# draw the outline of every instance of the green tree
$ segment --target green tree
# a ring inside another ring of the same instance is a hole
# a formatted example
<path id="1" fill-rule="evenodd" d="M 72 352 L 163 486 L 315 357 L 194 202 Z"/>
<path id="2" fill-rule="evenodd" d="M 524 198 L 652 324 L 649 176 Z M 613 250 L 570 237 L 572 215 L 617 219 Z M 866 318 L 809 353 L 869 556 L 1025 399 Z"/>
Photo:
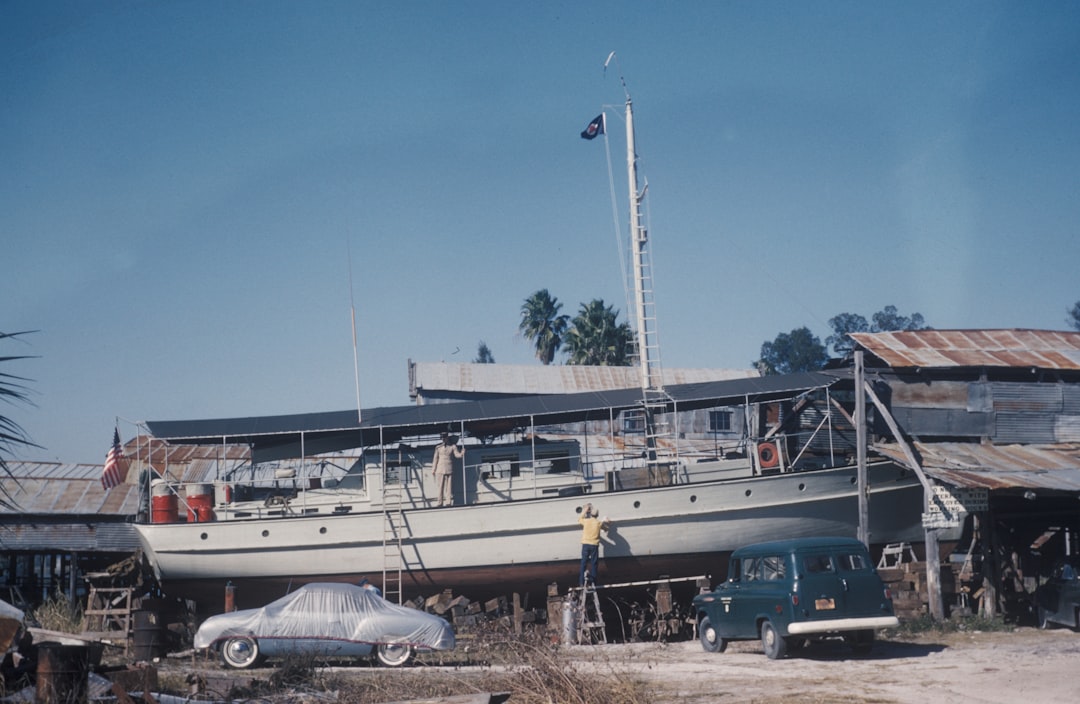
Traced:
<path id="1" fill-rule="evenodd" d="M 582 303 L 578 314 L 571 322 L 571 326 L 566 336 L 565 345 L 569 352 L 568 364 L 607 366 L 627 366 L 634 347 L 634 334 L 628 323 L 617 323 L 618 311 L 611 306 L 605 306 L 602 299 L 595 299 L 587 304 Z"/>
<path id="2" fill-rule="evenodd" d="M 545 365 L 551 364 L 557 351 L 561 348 L 568 325 L 568 316 L 558 314 L 563 305 L 545 289 L 541 289 L 529 296 L 521 307 L 521 320 L 518 328 L 522 335 L 532 342 L 535 348 L 536 357 Z"/>
<path id="3" fill-rule="evenodd" d="M 861 315 L 849 313 L 842 313 L 830 319 L 829 324 L 834 332 L 825 339 L 826 346 L 831 347 L 836 357 L 846 357 L 855 347 L 849 333 L 921 330 L 929 329 L 920 313 L 915 313 L 910 317 L 900 315 L 894 305 L 888 305 L 882 310 L 873 314 L 871 324 Z"/>
<path id="4" fill-rule="evenodd" d="M 820 370 L 828 360 L 827 350 L 817 337 L 805 326 L 786 333 L 781 333 L 771 342 L 763 342 L 761 349 L 761 358 L 754 363 L 755 367 L 764 374 L 768 375 Z"/>
<path id="5" fill-rule="evenodd" d="M 895 306 L 889 305 L 882 310 L 874 314 L 872 318 L 873 322 L 870 332 L 905 331 L 929 329 L 920 313 L 914 313 L 910 318 L 899 315 Z"/>
<path id="6" fill-rule="evenodd" d="M 1068 311 L 1068 316 L 1066 319 L 1066 323 L 1074 330 L 1080 331 L 1080 301 L 1077 301 Z"/>
<path id="7" fill-rule="evenodd" d="M 844 357 L 853 350 L 854 342 L 850 337 L 849 333 L 859 333 L 869 331 L 869 324 L 865 317 L 857 314 L 847 313 L 841 313 L 828 321 L 833 333 L 826 338 L 825 343 L 826 347 L 831 347 L 837 357 Z"/>
<path id="8" fill-rule="evenodd" d="M 478 347 L 477 356 L 473 361 L 473 363 L 484 364 L 495 364 L 495 359 L 489 348 L 483 340 L 480 340 Z"/>

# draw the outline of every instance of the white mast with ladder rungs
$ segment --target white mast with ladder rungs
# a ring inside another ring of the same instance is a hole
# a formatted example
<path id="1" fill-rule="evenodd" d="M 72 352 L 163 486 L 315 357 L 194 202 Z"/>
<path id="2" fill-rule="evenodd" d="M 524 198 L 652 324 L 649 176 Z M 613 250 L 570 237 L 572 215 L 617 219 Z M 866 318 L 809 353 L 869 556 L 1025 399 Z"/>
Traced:
<path id="1" fill-rule="evenodd" d="M 658 432 L 655 416 L 665 410 L 670 399 L 663 389 L 663 383 L 652 277 L 652 266 L 647 227 L 642 224 L 642 207 L 648 188 L 639 186 L 632 99 L 620 70 L 620 80 L 625 94 L 625 109 L 631 250 L 633 259 L 634 299 L 637 337 L 636 341 L 646 440 L 645 454 L 648 464 L 653 467 L 658 461 L 658 437 L 667 434 Z M 605 69 L 616 56 L 613 51 L 604 63 Z"/>

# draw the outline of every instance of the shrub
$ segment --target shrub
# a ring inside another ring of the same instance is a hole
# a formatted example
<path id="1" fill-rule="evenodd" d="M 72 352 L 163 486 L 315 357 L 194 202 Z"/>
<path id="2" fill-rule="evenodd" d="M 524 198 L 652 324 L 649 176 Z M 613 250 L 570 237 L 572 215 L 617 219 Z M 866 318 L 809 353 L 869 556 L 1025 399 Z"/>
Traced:
<path id="1" fill-rule="evenodd" d="M 80 604 L 72 602 L 66 595 L 57 591 L 30 614 L 31 620 L 37 623 L 43 629 L 67 633 L 77 634 L 82 631 L 83 609 Z"/>

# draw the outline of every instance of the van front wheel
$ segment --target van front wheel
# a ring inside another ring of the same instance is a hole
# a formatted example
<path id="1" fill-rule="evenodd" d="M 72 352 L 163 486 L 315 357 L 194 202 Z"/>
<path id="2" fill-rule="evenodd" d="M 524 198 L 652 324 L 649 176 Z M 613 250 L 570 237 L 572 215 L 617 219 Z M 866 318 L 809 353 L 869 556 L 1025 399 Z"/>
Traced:
<path id="1" fill-rule="evenodd" d="M 699 632 L 699 639 L 705 651 L 715 653 L 724 651 L 727 645 L 727 641 L 718 635 L 718 632 L 707 616 L 703 616 L 698 624 Z"/>

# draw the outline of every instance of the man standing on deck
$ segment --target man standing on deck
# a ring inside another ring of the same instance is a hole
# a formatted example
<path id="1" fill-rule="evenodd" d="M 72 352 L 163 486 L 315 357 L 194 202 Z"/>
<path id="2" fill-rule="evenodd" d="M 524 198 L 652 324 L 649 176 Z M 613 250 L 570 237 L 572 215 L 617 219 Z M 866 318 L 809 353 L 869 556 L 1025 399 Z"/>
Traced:
<path id="1" fill-rule="evenodd" d="M 433 474 L 439 487 L 438 494 L 438 507 L 447 506 L 452 506 L 454 502 L 452 487 L 453 459 L 456 458 L 460 459 L 464 457 L 464 448 L 453 443 L 447 432 L 441 432 L 441 444 L 435 447 L 432 465 Z"/>
<path id="2" fill-rule="evenodd" d="M 579 581 L 579 586 L 585 587 L 587 578 L 589 583 L 595 586 L 599 553 L 600 536 L 601 530 L 607 531 L 609 526 L 608 518 L 600 519 L 598 512 L 594 512 L 591 503 L 586 503 L 577 521 L 582 527 L 582 546 Z"/>

